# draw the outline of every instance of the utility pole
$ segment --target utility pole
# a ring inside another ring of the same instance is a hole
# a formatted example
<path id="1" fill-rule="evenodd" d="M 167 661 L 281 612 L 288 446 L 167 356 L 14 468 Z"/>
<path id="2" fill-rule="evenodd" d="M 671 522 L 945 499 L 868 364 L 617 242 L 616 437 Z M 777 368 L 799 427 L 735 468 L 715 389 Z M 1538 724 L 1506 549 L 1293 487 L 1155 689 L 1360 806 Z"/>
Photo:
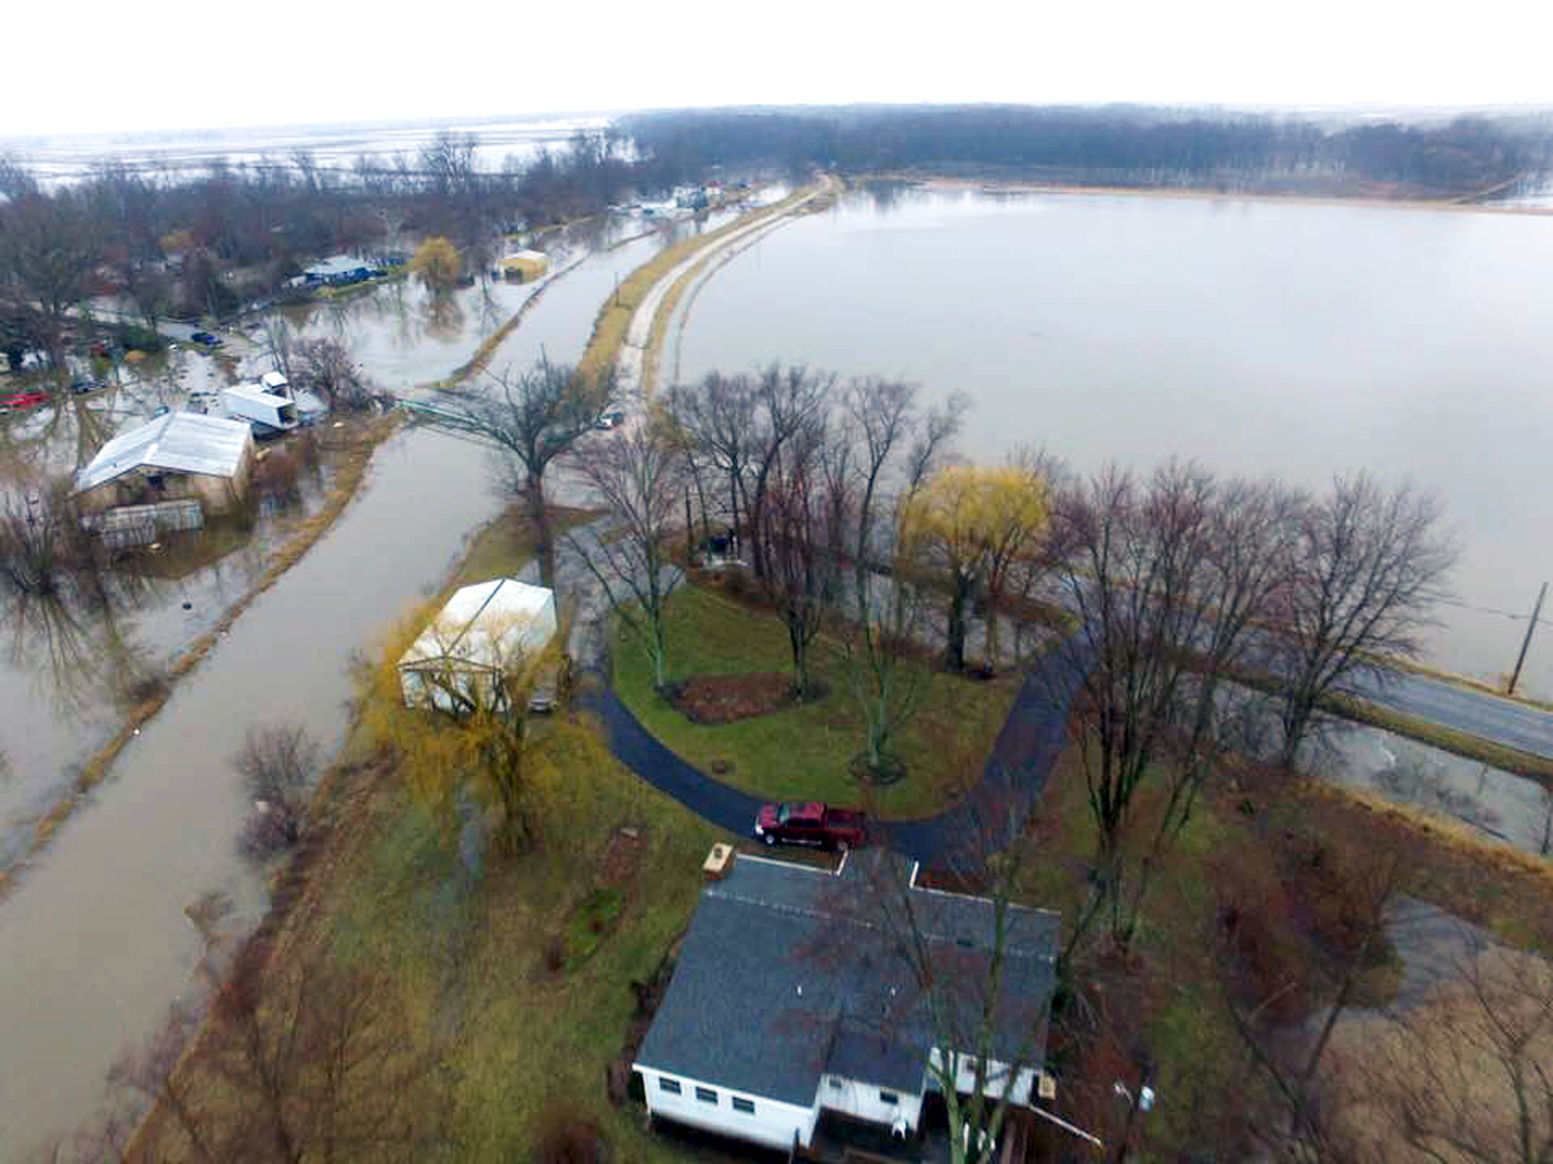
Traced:
<path id="1" fill-rule="evenodd" d="M 1514 668 L 1507 687 L 1507 695 L 1513 695 L 1533 636 L 1548 588 L 1546 580 L 1542 585 Z"/>

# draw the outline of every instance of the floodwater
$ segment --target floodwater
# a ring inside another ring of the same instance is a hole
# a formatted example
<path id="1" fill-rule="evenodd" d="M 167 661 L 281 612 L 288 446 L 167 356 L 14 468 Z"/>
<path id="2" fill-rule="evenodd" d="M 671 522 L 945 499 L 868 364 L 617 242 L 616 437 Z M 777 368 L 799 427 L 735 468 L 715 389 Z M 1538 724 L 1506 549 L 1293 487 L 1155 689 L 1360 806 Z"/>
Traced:
<path id="1" fill-rule="evenodd" d="M 1544 432 L 1553 431 L 1553 301 L 1543 287 L 1553 251 L 1553 216 L 1203 198 L 1050 194 L 1007 197 L 883 186 L 845 196 L 833 210 L 789 223 L 719 269 L 696 298 L 679 349 L 663 361 L 686 379 L 780 359 L 919 381 L 932 399 L 963 390 L 976 402 L 961 443 L 969 456 L 995 461 L 1020 442 L 1045 446 L 1087 469 L 1109 460 L 1146 467 L 1172 453 L 1197 458 L 1224 471 L 1270 473 L 1319 489 L 1337 472 L 1369 468 L 1394 481 L 1408 477 L 1439 492 L 1464 546 L 1451 584 L 1461 606 L 1443 606 L 1427 652 L 1436 663 L 1488 681 L 1512 668 L 1539 584 L 1553 577 L 1553 545 L 1537 505 L 1545 480 Z M 1529 655 L 1522 686 L 1534 695 L 1553 696 L 1553 627 L 1543 625 Z"/>
<path id="2" fill-rule="evenodd" d="M 1382 730 L 1350 724 L 1335 724 L 1310 759 L 1311 770 L 1317 776 L 1409 804 L 1466 825 L 1495 841 L 1537 855 L 1553 854 L 1553 795 L 1541 783 L 1436 749 Z"/>
<path id="3" fill-rule="evenodd" d="M 341 739 L 351 657 L 439 585 L 470 533 L 495 510 L 488 457 L 478 445 L 413 427 L 378 450 L 365 487 L 328 535 L 251 607 L 118 760 L 110 777 L 69 822 L 0 910 L 0 1156 L 5 1159 L 85 1119 L 102 1098 L 104 1076 L 117 1053 L 149 1032 L 177 996 L 199 991 L 196 973 L 204 942 L 182 911 L 210 892 L 226 894 L 235 908 L 224 924 L 235 932 L 252 924 L 263 907 L 262 888 L 238 858 L 234 841 L 246 806 L 228 760 L 252 725 L 299 723 L 333 752 Z M 557 284 L 502 349 L 516 363 L 532 362 L 542 341 L 552 359 L 576 360 L 614 273 L 614 256 L 600 253 Z M 354 350 L 404 362 L 407 380 L 424 377 L 416 343 L 400 344 L 367 313 L 366 341 Z M 386 365 L 368 363 L 368 373 L 382 377 Z M 424 376 L 445 375 L 460 357 Z"/>
<path id="4" fill-rule="evenodd" d="M 15 137 L 0 139 L 0 152 L 14 156 L 49 185 L 79 181 L 105 162 L 117 162 L 136 172 L 184 176 L 223 161 L 229 165 L 289 163 L 296 150 L 307 150 L 320 170 L 348 170 L 364 155 L 377 165 L 391 165 L 398 154 L 408 155 L 413 166 L 418 152 L 443 132 L 477 137 L 476 163 L 487 170 L 499 170 L 510 156 L 527 161 L 541 148 L 558 149 L 580 130 L 598 131 L 611 119 L 594 115 L 515 118 L 469 122 L 390 122 L 133 133 Z"/>

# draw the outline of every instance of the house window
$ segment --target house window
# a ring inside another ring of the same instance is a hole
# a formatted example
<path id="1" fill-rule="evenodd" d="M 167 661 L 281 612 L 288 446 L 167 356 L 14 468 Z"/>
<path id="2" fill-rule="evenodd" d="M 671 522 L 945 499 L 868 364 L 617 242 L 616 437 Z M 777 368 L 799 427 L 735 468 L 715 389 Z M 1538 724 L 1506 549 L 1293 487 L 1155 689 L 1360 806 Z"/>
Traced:
<path id="1" fill-rule="evenodd" d="M 699 1101 L 715 1105 L 718 1103 L 718 1094 L 714 1089 L 706 1088 L 697 1086 L 696 1089 L 696 1097 Z"/>
<path id="2" fill-rule="evenodd" d="M 829 1077 L 827 1080 L 828 1087 L 833 1090 L 842 1090 L 844 1086 L 843 1082 L 839 1079 L 835 1077 Z"/>
<path id="3" fill-rule="evenodd" d="M 896 1093 L 880 1090 L 879 1095 L 880 1103 L 893 1106 L 899 1104 L 899 1098 Z"/>
<path id="4" fill-rule="evenodd" d="M 732 1106 L 735 1111 L 753 1115 L 755 1110 L 753 1101 L 745 1098 L 735 1097 L 732 1100 Z"/>
<path id="5" fill-rule="evenodd" d="M 659 1085 L 661 1090 L 673 1094 L 681 1094 L 682 1090 L 680 1082 L 678 1080 L 663 1076 L 659 1076 Z"/>

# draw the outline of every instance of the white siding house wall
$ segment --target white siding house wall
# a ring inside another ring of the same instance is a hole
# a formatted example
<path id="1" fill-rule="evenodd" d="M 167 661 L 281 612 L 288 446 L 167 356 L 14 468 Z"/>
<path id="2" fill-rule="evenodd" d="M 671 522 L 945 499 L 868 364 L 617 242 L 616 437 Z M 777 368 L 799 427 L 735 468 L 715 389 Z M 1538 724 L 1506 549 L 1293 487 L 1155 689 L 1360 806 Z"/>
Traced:
<path id="1" fill-rule="evenodd" d="M 822 1077 L 819 1098 L 821 1106 L 856 1118 L 891 1127 L 898 1118 L 904 1116 L 910 1129 L 914 1131 L 919 1124 L 923 1099 L 921 1093 L 896 1092 L 865 1082 L 828 1074 Z M 880 1097 L 886 1093 L 895 1095 L 897 1102 L 892 1105 Z"/>
<path id="2" fill-rule="evenodd" d="M 783 1150 L 790 1150 L 796 1132 L 800 1144 L 806 1148 L 811 1140 L 818 1113 L 818 1105 L 804 1108 L 653 1070 L 636 1067 L 643 1079 L 646 1102 L 652 1115 Z M 754 1112 L 739 1111 L 734 1106 L 734 1099 L 750 1102 Z M 698 1098 L 697 1088 L 714 1093 L 716 1103 Z M 678 1094 L 664 1087 L 664 1080 L 679 1086 Z"/>
<path id="3" fill-rule="evenodd" d="M 984 1094 L 991 1098 L 1001 1098 L 1010 1070 L 1009 1066 L 994 1060 L 989 1060 Z M 975 1087 L 976 1061 L 973 1056 L 961 1055 L 957 1067 L 956 1091 L 969 1095 Z M 1013 1102 L 1028 1107 L 1037 1071 L 1032 1068 L 1025 1068 L 1020 1071 L 1013 1090 Z M 936 1085 L 940 1072 L 940 1057 L 936 1047 L 930 1053 L 930 1081 Z"/>

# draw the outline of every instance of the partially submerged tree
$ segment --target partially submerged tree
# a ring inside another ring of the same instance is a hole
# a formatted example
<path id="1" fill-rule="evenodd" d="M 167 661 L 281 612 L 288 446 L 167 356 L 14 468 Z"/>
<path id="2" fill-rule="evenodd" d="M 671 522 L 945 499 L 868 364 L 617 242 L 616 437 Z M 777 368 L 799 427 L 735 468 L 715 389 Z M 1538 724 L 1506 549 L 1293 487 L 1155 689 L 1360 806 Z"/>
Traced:
<path id="1" fill-rule="evenodd" d="M 51 358 L 57 365 L 63 360 L 65 327 L 70 311 L 88 295 L 92 276 L 103 254 L 97 223 L 74 193 L 63 192 L 49 197 L 35 191 L 0 206 L 0 280 L 13 282 L 25 299 L 37 306 L 44 340 Z"/>
<path id="2" fill-rule="evenodd" d="M 456 287 L 464 272 L 464 261 L 459 249 L 446 237 L 432 237 L 425 240 L 417 249 L 409 264 L 410 274 L 434 295 L 445 295 Z"/>
<path id="3" fill-rule="evenodd" d="M 314 393 L 324 400 L 333 412 L 358 412 L 371 407 L 376 397 L 371 384 L 361 366 L 353 361 L 349 349 L 340 341 L 326 337 L 300 341 L 290 355 L 288 377 L 299 387 Z"/>
<path id="4" fill-rule="evenodd" d="M 615 371 L 591 372 L 542 360 L 520 373 L 509 368 L 499 375 L 492 374 L 496 387 L 489 392 L 468 398 L 464 406 L 467 429 L 496 445 L 506 457 L 515 491 L 524 498 L 539 536 L 541 573 L 548 586 L 554 580 L 554 542 L 544 495 L 544 474 L 551 463 L 594 427 L 616 393 Z"/>
<path id="5" fill-rule="evenodd" d="M 582 562 L 603 590 L 612 609 L 647 654 L 653 669 L 654 685 L 661 690 L 669 680 L 668 656 L 664 625 L 666 603 L 683 576 L 669 555 L 669 544 L 684 486 L 684 463 L 678 443 L 662 417 L 652 416 L 577 459 L 577 470 L 611 512 L 608 527 L 599 533 L 592 526 L 582 535 L 567 535 Z"/>
<path id="6" fill-rule="evenodd" d="M 1321 704 L 1328 696 L 1354 693 L 1360 677 L 1383 682 L 1388 673 L 1385 658 L 1413 659 L 1421 648 L 1417 633 L 1429 624 L 1429 613 L 1458 551 L 1442 529 L 1439 500 L 1406 484 L 1387 489 L 1365 472 L 1356 476 L 1336 478 L 1328 495 L 1304 511 L 1294 555 L 1296 569 L 1271 617 L 1278 632 L 1277 678 L 1283 685 L 1284 765 L 1291 766 Z"/>
<path id="7" fill-rule="evenodd" d="M 301 838 L 306 823 L 307 803 L 317 773 L 319 748 L 303 728 L 293 725 L 251 728 L 232 762 L 255 809 L 240 834 L 240 846 L 251 859 L 261 860 L 295 845 Z"/>

